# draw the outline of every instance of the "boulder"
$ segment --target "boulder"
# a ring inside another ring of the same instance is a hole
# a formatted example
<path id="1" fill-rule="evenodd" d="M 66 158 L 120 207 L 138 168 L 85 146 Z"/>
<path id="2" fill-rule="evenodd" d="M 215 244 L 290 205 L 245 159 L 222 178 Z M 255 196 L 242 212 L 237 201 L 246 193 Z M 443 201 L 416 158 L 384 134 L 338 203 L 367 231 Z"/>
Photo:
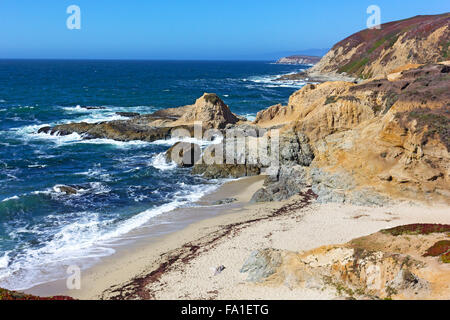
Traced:
<path id="1" fill-rule="evenodd" d="M 172 146 L 165 154 L 167 162 L 175 162 L 178 166 L 183 167 L 192 167 L 200 159 L 201 155 L 201 150 L 200 146 L 194 143 L 182 142 L 178 142 Z"/>
<path id="2" fill-rule="evenodd" d="M 233 203 L 237 201 L 237 199 L 235 198 L 224 198 L 226 199 L 222 199 L 214 202 L 213 205 L 221 205 Z"/>
<path id="3" fill-rule="evenodd" d="M 78 193 L 78 192 L 77 188 L 71 186 L 63 185 L 58 185 L 54 187 L 54 190 L 57 192 L 64 193 L 67 195 L 74 195 Z"/>
<path id="4" fill-rule="evenodd" d="M 275 273 L 282 262 L 280 251 L 272 249 L 265 249 L 263 250 L 256 250 L 252 252 L 245 262 L 240 271 L 242 273 L 248 273 L 247 281 L 254 282 L 260 282 L 264 280 Z"/>
<path id="5" fill-rule="evenodd" d="M 183 113 L 177 122 L 181 124 L 191 124 L 195 122 L 202 122 L 203 127 L 208 128 L 222 129 L 226 127 L 227 124 L 233 124 L 238 122 L 239 118 L 231 112 L 229 108 L 216 94 L 210 93 L 205 93 L 203 96 L 196 100 L 195 104 L 189 107 L 184 107 Z"/>
<path id="6" fill-rule="evenodd" d="M 38 131 L 37 133 L 40 134 L 42 133 L 47 134 L 51 132 L 51 127 L 49 126 L 44 126 L 46 127 L 41 127 Z"/>
<path id="7" fill-rule="evenodd" d="M 288 199 L 295 195 L 300 194 L 308 185 L 306 169 L 301 166 L 281 166 L 278 177 L 268 177 L 265 182 L 265 187 L 260 189 L 252 196 L 251 201 L 252 203 L 261 202 L 265 202 L 280 201 Z M 279 180 L 272 180 L 277 179 Z"/>
<path id="8" fill-rule="evenodd" d="M 117 115 L 124 117 L 132 118 L 140 116 L 140 114 L 139 113 L 131 112 L 116 112 Z"/>
<path id="9" fill-rule="evenodd" d="M 261 174 L 261 168 L 257 165 L 235 164 L 195 164 L 192 170 L 192 174 L 202 175 L 205 178 L 209 179 L 232 178 L 238 178 L 248 176 L 255 176 Z"/>
<path id="10" fill-rule="evenodd" d="M 119 141 L 134 141 L 138 140 L 151 142 L 156 140 L 165 139 L 170 136 L 171 130 L 174 128 L 166 127 L 158 127 L 150 126 L 145 122 L 139 122 L 137 117 L 137 120 L 133 119 L 129 120 L 119 120 L 92 124 L 90 123 L 75 123 L 59 125 L 52 127 L 51 134 L 66 135 L 77 133 L 88 139 L 99 138 L 111 139 Z"/>

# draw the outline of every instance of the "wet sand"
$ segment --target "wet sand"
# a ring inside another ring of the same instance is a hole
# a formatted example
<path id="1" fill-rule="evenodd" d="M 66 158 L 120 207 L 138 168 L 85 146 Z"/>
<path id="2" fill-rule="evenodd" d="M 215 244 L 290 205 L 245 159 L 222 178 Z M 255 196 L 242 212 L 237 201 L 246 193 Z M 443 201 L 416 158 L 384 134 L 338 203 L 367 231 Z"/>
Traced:
<path id="1" fill-rule="evenodd" d="M 67 290 L 66 279 L 57 280 L 38 285 L 25 291 L 26 293 L 43 296 L 49 296 L 62 294 L 89 299 L 91 292 L 98 292 L 97 285 L 90 284 L 98 278 L 98 274 L 110 275 L 108 279 L 112 283 L 128 280 L 130 276 L 129 272 L 140 272 L 142 265 L 134 264 L 136 268 L 131 267 L 123 276 L 121 272 L 115 273 L 115 265 L 129 259 L 134 260 L 139 253 L 151 246 L 154 254 L 148 255 L 148 258 L 139 258 L 139 261 L 146 261 L 150 262 L 156 257 L 156 253 L 161 253 L 174 247 L 165 245 L 167 238 L 183 239 L 182 235 L 178 233 L 192 224 L 207 219 L 239 210 L 249 202 L 253 194 L 263 185 L 264 176 L 256 176 L 230 181 L 219 187 L 216 191 L 206 195 L 200 199 L 195 207 L 179 208 L 153 218 L 150 223 L 139 228 L 119 238 L 110 244 L 116 251 L 113 255 L 100 258 L 98 262 L 92 267 L 82 271 L 81 277 L 82 281 L 81 290 Z M 231 203 L 216 206 L 216 202 L 231 198 L 236 200 Z"/>
<path id="2" fill-rule="evenodd" d="M 215 193 L 203 199 L 206 203 L 235 196 L 240 200 L 233 204 L 222 206 L 205 206 L 203 211 L 196 208 L 196 216 L 209 218 L 194 221 L 180 229 L 157 238 L 145 237 L 131 245 L 122 248 L 114 255 L 104 259 L 101 263 L 82 273 L 82 290 L 64 290 L 64 284 L 49 284 L 33 292 L 43 294 L 51 288 L 61 290 L 56 292 L 82 299 L 249 299 L 336 299 L 336 291 L 309 288 L 291 288 L 287 285 L 269 286 L 246 282 L 247 275 L 239 271 L 252 251 L 267 248 L 295 251 L 303 251 L 326 245 L 345 243 L 355 238 L 371 234 L 385 228 L 414 223 L 450 223 L 449 207 L 445 205 L 428 206 L 419 204 L 401 203 L 384 207 L 364 207 L 345 204 L 318 204 L 306 188 L 301 196 L 296 196 L 289 200 L 271 203 L 249 204 L 250 196 L 263 184 L 260 176 L 229 183 Z M 219 274 L 215 276 L 215 268 L 222 265 L 226 268 Z"/>

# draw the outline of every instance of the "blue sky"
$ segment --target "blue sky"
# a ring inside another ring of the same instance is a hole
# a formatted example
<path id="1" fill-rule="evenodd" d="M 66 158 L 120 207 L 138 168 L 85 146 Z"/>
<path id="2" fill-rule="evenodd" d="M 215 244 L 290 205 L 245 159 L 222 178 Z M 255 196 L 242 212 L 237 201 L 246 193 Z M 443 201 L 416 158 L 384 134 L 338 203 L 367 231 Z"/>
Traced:
<path id="1" fill-rule="evenodd" d="M 334 1 L 330 0 L 221 0 L 75 0 L 0 0 L 0 58 L 46 58 L 143 59 L 272 59 L 285 54 L 298 52 L 312 48 L 327 48 L 353 33 L 365 28 L 367 18 L 366 9 L 371 3 L 380 6 L 383 22 L 406 18 L 420 14 L 436 14 L 450 11 L 450 2 L 446 0 L 411 0 L 407 1 L 363 0 Z M 67 7 L 73 4 L 81 7 L 81 30 L 67 30 Z"/>

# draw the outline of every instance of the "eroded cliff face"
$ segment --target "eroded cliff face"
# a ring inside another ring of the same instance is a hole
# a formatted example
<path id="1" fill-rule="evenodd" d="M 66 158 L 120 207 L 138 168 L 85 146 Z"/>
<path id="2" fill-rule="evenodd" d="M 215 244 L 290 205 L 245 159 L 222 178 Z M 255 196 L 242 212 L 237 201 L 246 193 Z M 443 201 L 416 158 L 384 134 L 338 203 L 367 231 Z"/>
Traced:
<path id="1" fill-rule="evenodd" d="M 447 234 L 450 229 L 450 225 L 408 225 L 381 231 L 371 235 L 353 240 L 346 244 L 326 246 L 303 252 L 294 252 L 271 249 L 258 250 L 253 252 L 243 265 L 241 272 L 249 274 L 247 280 L 267 286 L 286 286 L 293 288 L 335 289 L 338 297 L 347 298 L 370 299 L 447 299 L 450 294 L 448 256 L 449 243 Z"/>
<path id="2" fill-rule="evenodd" d="M 368 29 L 358 32 L 336 44 L 320 62 L 310 69 L 310 73 L 344 73 L 361 78 L 384 77 L 393 70 L 408 63 L 419 64 L 444 61 L 449 59 L 450 27 L 450 12 L 441 15 L 423 16 L 418 16 L 408 19 L 383 24 L 380 29 Z"/>
<path id="3" fill-rule="evenodd" d="M 269 127 L 282 126 L 281 132 L 301 132 L 308 137 L 315 156 L 311 166 L 334 174 L 338 172 L 344 172 L 352 176 L 358 186 L 371 188 L 394 197 L 404 197 L 412 199 L 449 201 L 450 191 L 449 141 L 450 131 L 450 67 L 445 64 L 430 64 L 411 69 L 407 68 L 391 81 L 386 78 L 366 81 L 360 84 L 344 82 L 329 82 L 318 85 L 308 85 L 292 95 L 287 106 L 275 106 L 259 113 L 254 124 Z"/>

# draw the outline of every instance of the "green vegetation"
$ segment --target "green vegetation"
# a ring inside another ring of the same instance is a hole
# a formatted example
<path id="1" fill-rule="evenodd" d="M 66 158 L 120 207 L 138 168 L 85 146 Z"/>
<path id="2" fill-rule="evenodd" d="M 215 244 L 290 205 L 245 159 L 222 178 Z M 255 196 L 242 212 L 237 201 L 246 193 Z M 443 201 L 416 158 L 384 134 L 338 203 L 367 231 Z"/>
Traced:
<path id="1" fill-rule="evenodd" d="M 395 227 L 390 229 L 381 230 L 381 232 L 385 234 L 389 234 L 394 236 L 407 235 L 425 235 L 433 233 L 439 233 L 450 232 L 450 225 L 436 224 L 410 224 L 412 225 L 407 225 Z"/>
<path id="2" fill-rule="evenodd" d="M 336 102 L 337 101 L 336 96 L 330 96 L 326 98 L 325 105 L 331 104 Z"/>
<path id="3" fill-rule="evenodd" d="M 359 74 L 360 69 L 361 69 L 369 62 L 369 58 L 366 57 L 362 58 L 363 59 L 353 61 L 340 68 L 338 71 L 340 73 L 346 72 L 348 74 Z"/>
<path id="4" fill-rule="evenodd" d="M 393 46 L 397 41 L 399 37 L 400 33 L 393 33 L 386 37 L 386 41 L 388 41 L 387 47 L 389 48 Z"/>
<path id="5" fill-rule="evenodd" d="M 445 254 L 441 255 L 441 261 L 444 263 L 450 263 L 450 251 L 447 251 Z"/>
<path id="6" fill-rule="evenodd" d="M 382 45 L 383 45 L 386 40 L 386 37 L 385 39 L 384 37 L 379 40 L 375 42 L 375 43 L 371 49 L 369 49 L 367 53 L 370 54 L 373 52 Z"/>
<path id="7" fill-rule="evenodd" d="M 443 143 L 445 144 L 448 150 L 450 150 L 450 111 L 443 109 L 438 110 L 422 109 L 414 111 L 409 113 L 408 118 L 409 121 L 416 120 L 417 124 L 416 128 L 420 130 L 427 127 L 427 131 L 423 138 L 423 144 L 431 137 L 438 135 Z"/>
<path id="8" fill-rule="evenodd" d="M 387 298 L 384 299 L 387 300 L 392 300 L 392 296 L 398 294 L 398 291 L 396 289 L 389 286 L 387 286 L 386 289 Z"/>
<path id="9" fill-rule="evenodd" d="M 445 59 L 449 58 L 450 54 L 449 49 L 450 42 L 446 42 L 448 43 L 443 43 L 442 46 L 442 57 Z"/>
<path id="10" fill-rule="evenodd" d="M 365 289 L 359 288 L 355 291 L 354 291 L 350 288 L 345 286 L 343 283 L 339 282 L 334 282 L 331 276 L 324 276 L 323 279 L 324 283 L 327 285 L 333 286 L 336 290 L 338 295 L 341 296 L 345 294 L 351 298 L 354 298 L 355 293 L 359 295 L 363 295 L 365 293 Z"/>
<path id="11" fill-rule="evenodd" d="M 344 96 L 339 96 L 332 95 L 334 96 L 329 96 L 326 98 L 325 105 L 331 104 L 337 102 L 338 100 L 342 100 L 358 103 L 361 101 L 359 99 L 355 97 L 350 95 Z"/>
<path id="12" fill-rule="evenodd" d="M 392 92 L 385 96 L 386 102 L 386 107 L 383 113 L 386 114 L 397 101 L 399 99 L 398 95 L 394 92 Z"/>
<path id="13" fill-rule="evenodd" d="M 65 296 L 40 297 L 9 290 L 0 288 L 0 301 L 5 300 L 73 300 L 73 298 Z"/>

